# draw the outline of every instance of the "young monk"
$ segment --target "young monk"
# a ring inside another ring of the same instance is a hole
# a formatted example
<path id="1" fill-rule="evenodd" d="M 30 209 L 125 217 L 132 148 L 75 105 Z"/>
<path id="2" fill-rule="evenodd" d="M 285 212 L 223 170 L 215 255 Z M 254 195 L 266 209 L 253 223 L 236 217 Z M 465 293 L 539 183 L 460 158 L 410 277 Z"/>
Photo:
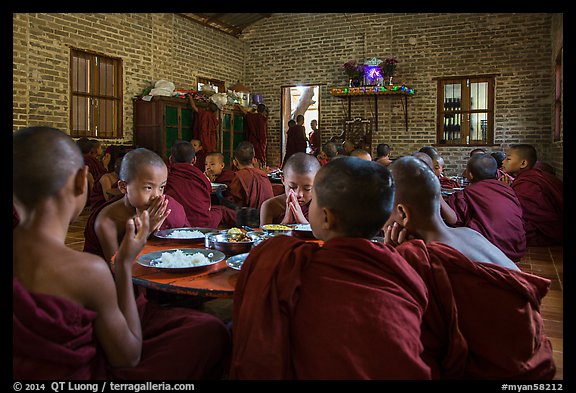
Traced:
<path id="1" fill-rule="evenodd" d="M 439 211 L 440 185 L 437 176 L 422 162 L 413 157 L 401 157 L 390 166 L 396 186 L 395 205 L 386 230 L 385 240 L 387 244 L 398 245 L 396 249 L 421 276 L 428 287 L 429 301 L 422 324 L 422 341 L 425 347 L 423 358 L 431 368 L 433 378 L 450 379 L 551 379 L 555 372 L 551 344 L 544 334 L 543 322 L 539 312 L 540 302 L 549 289 L 550 280 L 521 272 L 511 260 L 479 233 L 467 227 L 449 228 L 442 219 Z"/>
<path id="2" fill-rule="evenodd" d="M 497 166 L 497 179 L 509 185 L 513 182 L 514 178 L 510 175 L 503 171 L 502 167 L 503 163 L 503 162 L 506 158 L 506 153 L 503 151 L 495 151 L 489 154 L 496 160 Z M 468 177 L 467 175 L 466 173 L 466 177 Z"/>
<path id="3" fill-rule="evenodd" d="M 432 158 L 434 166 L 433 170 L 440 182 L 442 188 L 450 189 L 455 188 L 460 188 L 460 184 L 456 181 L 444 176 L 444 169 L 445 163 L 442 157 L 434 147 L 430 146 L 425 146 L 420 149 L 420 152 L 423 152 L 427 154 Z"/>
<path id="4" fill-rule="evenodd" d="M 120 241 L 125 233 L 124 223 L 131 217 L 145 210 L 149 211 L 150 221 L 150 234 L 156 230 L 191 226 L 189 225 L 183 206 L 173 198 L 163 195 L 168 175 L 168 170 L 162 158 L 150 150 L 143 148 L 139 148 L 130 151 L 123 157 L 119 175 L 118 187 L 122 195 L 111 199 L 101 205 L 90 214 L 84 232 L 85 241 L 83 250 L 100 256 L 110 263 L 119 246 Z"/>
<path id="5" fill-rule="evenodd" d="M 312 188 L 315 176 L 321 166 L 317 158 L 309 154 L 299 152 L 292 155 L 285 164 L 281 178 L 285 192 L 282 194 L 267 200 L 262 205 L 260 211 L 260 225 L 269 224 L 281 224 L 308 223 L 308 216 L 309 208 L 312 197 Z"/>
<path id="6" fill-rule="evenodd" d="M 23 220 L 13 233 L 13 376 L 14 380 L 129 379 L 139 380 L 220 378 L 222 374 L 222 360 L 230 346 L 229 336 L 221 321 L 215 317 L 190 309 L 157 307 L 153 304 L 135 300 L 131 272 L 134 260 L 146 242 L 150 227 L 150 217 L 146 209 L 126 219 L 113 274 L 103 259 L 93 254 L 76 251 L 64 245 L 69 224 L 77 218 L 83 209 L 87 198 L 87 168 L 78 147 L 68 135 L 56 129 L 45 127 L 31 127 L 15 132 L 13 136 L 13 198 Z"/>
<path id="7" fill-rule="evenodd" d="M 204 151 L 203 153 L 197 154 L 199 163 L 197 165 L 200 170 L 204 170 L 203 154 L 213 151 L 216 151 L 217 147 L 218 122 L 218 106 L 213 102 L 209 102 L 206 109 L 200 108 L 197 107 L 195 102 L 191 95 L 188 95 L 188 100 L 195 115 L 193 118 L 193 131 L 194 139 L 190 142 L 198 141 L 198 144 L 194 147 L 202 146 Z M 197 149 L 197 153 L 201 150 Z"/>
<path id="8" fill-rule="evenodd" d="M 207 150 L 205 149 L 203 144 L 200 139 L 192 139 L 190 142 L 192 145 L 195 151 L 195 161 L 194 165 L 201 171 L 205 171 L 205 161 L 207 153 Z"/>
<path id="9" fill-rule="evenodd" d="M 274 196 L 271 182 L 265 172 L 254 167 L 255 162 L 256 163 L 253 144 L 247 141 L 242 141 L 237 146 L 234 153 L 234 164 L 238 169 L 234 178 L 230 184 L 228 196 L 225 198 L 238 208 L 247 207 L 260 210 L 262 203 Z M 222 224 L 225 226 L 233 226 L 236 222 L 236 211 L 226 206 L 222 206 Z"/>
<path id="10" fill-rule="evenodd" d="M 328 142 L 323 145 L 321 150 L 317 157 L 321 165 L 321 166 L 325 166 L 327 163 L 331 161 L 331 159 L 337 156 L 338 152 L 336 144 L 333 142 Z"/>
<path id="11" fill-rule="evenodd" d="M 390 156 L 392 148 L 387 144 L 378 144 L 377 147 L 377 157 L 375 161 L 380 164 L 386 166 L 390 165 L 393 162 Z"/>
<path id="12" fill-rule="evenodd" d="M 350 156 L 358 157 L 358 158 L 369 161 L 372 161 L 372 158 L 370 154 L 366 150 L 362 149 L 356 149 L 351 152 L 350 151 Z"/>
<path id="13" fill-rule="evenodd" d="M 429 370 L 420 357 L 422 346 L 420 339 L 421 316 L 426 306 L 426 292 L 421 279 L 391 247 L 370 241 L 388 218 L 393 200 L 393 183 L 388 170 L 379 164 L 352 157 L 342 157 L 319 169 L 314 181 L 309 219 L 315 237 L 324 241 L 323 246 L 282 235 L 264 241 L 251 251 L 240 272 L 233 299 L 233 351 L 230 375 L 232 379 L 426 379 L 430 377 Z"/>
<path id="14" fill-rule="evenodd" d="M 206 155 L 205 164 L 205 168 L 204 173 L 208 178 L 211 182 L 224 184 L 229 187 L 230 184 L 234 178 L 235 172 L 229 169 L 225 169 L 225 165 L 224 158 L 223 154 L 219 152 L 213 152 Z"/>
<path id="15" fill-rule="evenodd" d="M 467 163 L 467 171 L 471 184 L 463 190 L 456 192 L 448 197 L 443 208 L 452 209 L 455 214 L 455 219 L 450 219 L 445 222 L 451 226 L 463 226 L 471 228 L 479 232 L 513 261 L 517 262 L 524 256 L 526 249 L 526 239 L 520 203 L 515 193 L 511 187 L 497 179 L 497 162 L 490 154 L 474 154 Z"/>
<path id="16" fill-rule="evenodd" d="M 261 103 L 257 105 L 257 111 L 255 112 L 250 111 L 241 105 L 237 104 L 236 107 L 242 111 L 244 115 L 245 127 L 247 136 L 247 140 L 253 144 L 255 152 L 255 156 L 259 168 L 266 168 L 266 160 L 267 138 L 268 124 L 267 109 L 264 104 Z"/>
<path id="17" fill-rule="evenodd" d="M 506 152 L 507 156 L 503 163 L 504 171 L 516 177 L 511 185 L 519 200 L 523 210 L 524 225 L 526 233 L 527 246 L 563 245 L 563 182 L 552 174 L 533 167 L 537 160 L 537 154 L 535 148 L 528 144 L 511 145 Z"/>
<path id="18" fill-rule="evenodd" d="M 211 192 L 212 188 L 210 182 L 203 172 L 195 166 L 195 150 L 190 142 L 182 140 L 176 140 L 171 147 L 171 154 L 169 158 L 170 164 L 165 190 L 165 194 L 172 197 L 183 206 L 189 224 L 194 227 L 217 228 L 222 218 L 222 212 L 218 209 L 212 209 L 211 202 Z"/>

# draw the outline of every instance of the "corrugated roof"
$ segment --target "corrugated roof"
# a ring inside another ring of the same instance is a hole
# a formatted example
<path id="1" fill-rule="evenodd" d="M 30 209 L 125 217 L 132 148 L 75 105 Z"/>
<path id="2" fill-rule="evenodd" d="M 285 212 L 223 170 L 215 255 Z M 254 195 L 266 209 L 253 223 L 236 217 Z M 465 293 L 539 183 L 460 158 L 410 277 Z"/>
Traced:
<path id="1" fill-rule="evenodd" d="M 181 13 L 178 14 L 206 26 L 208 26 L 231 35 L 238 37 L 245 28 L 262 19 L 270 17 L 273 14 L 267 13 Z"/>

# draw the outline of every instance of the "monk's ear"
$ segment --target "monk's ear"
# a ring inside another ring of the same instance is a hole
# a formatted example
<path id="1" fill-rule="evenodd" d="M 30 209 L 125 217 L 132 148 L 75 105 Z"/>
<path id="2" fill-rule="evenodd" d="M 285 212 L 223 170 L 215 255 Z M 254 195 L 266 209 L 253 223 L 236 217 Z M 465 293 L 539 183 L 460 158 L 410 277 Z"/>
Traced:
<path id="1" fill-rule="evenodd" d="M 336 218 L 331 210 L 326 208 L 322 208 L 322 229 L 325 230 L 332 230 L 335 226 L 336 222 Z"/>
<path id="2" fill-rule="evenodd" d="M 80 195 L 87 191 L 88 185 L 88 180 L 87 182 L 89 169 L 87 165 L 84 165 L 83 167 L 76 172 L 74 180 L 74 191 L 76 195 Z"/>
<path id="3" fill-rule="evenodd" d="M 127 182 L 124 180 L 118 180 L 118 188 L 122 193 L 123 194 L 127 194 Z"/>
<path id="4" fill-rule="evenodd" d="M 410 219 L 410 215 L 409 211 L 405 205 L 398 203 L 395 208 L 397 210 L 396 212 L 397 218 L 400 224 L 404 227 L 406 227 L 406 225 Z"/>
<path id="5" fill-rule="evenodd" d="M 195 164 L 197 160 L 196 156 L 192 159 L 191 164 L 191 165 L 195 165 Z"/>
<path id="6" fill-rule="evenodd" d="M 528 161 L 526 159 L 522 159 L 520 164 L 520 168 L 523 169 L 527 168 L 528 166 Z"/>

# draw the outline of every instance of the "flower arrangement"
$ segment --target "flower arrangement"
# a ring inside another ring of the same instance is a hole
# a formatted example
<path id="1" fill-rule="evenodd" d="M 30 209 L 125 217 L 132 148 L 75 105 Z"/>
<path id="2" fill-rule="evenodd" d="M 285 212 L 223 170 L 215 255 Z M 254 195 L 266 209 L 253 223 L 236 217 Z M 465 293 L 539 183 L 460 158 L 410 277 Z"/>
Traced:
<path id="1" fill-rule="evenodd" d="M 385 58 L 383 62 L 379 65 L 382 72 L 383 76 L 388 77 L 394 76 L 396 69 L 398 61 L 396 58 L 392 57 L 388 58 Z"/>
<path id="2" fill-rule="evenodd" d="M 346 62 L 345 62 L 342 67 L 347 76 L 352 79 L 362 77 L 364 72 L 364 67 L 363 65 L 359 65 L 356 60 L 350 60 Z"/>

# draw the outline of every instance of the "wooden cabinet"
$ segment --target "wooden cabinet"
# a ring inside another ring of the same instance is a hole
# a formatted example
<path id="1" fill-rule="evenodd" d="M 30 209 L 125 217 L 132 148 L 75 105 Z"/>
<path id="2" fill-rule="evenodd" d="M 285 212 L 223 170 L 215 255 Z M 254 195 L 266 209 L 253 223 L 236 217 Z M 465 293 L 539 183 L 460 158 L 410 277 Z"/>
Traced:
<path id="1" fill-rule="evenodd" d="M 224 156 L 225 163 L 228 168 L 230 168 L 234 155 L 234 151 L 236 147 L 241 141 L 245 140 L 244 125 L 244 116 L 242 111 L 238 109 L 234 109 L 224 108 L 221 112 L 219 126 L 220 126 L 219 139 L 221 141 L 220 148 Z"/>
<path id="2" fill-rule="evenodd" d="M 144 147 L 154 151 L 166 160 L 169 157 L 172 144 L 176 139 L 191 140 L 193 136 L 192 128 L 193 122 L 193 111 L 186 99 L 173 97 L 153 96 L 151 101 L 144 101 L 141 96 L 133 98 L 134 132 L 134 144 L 138 147 Z"/>

